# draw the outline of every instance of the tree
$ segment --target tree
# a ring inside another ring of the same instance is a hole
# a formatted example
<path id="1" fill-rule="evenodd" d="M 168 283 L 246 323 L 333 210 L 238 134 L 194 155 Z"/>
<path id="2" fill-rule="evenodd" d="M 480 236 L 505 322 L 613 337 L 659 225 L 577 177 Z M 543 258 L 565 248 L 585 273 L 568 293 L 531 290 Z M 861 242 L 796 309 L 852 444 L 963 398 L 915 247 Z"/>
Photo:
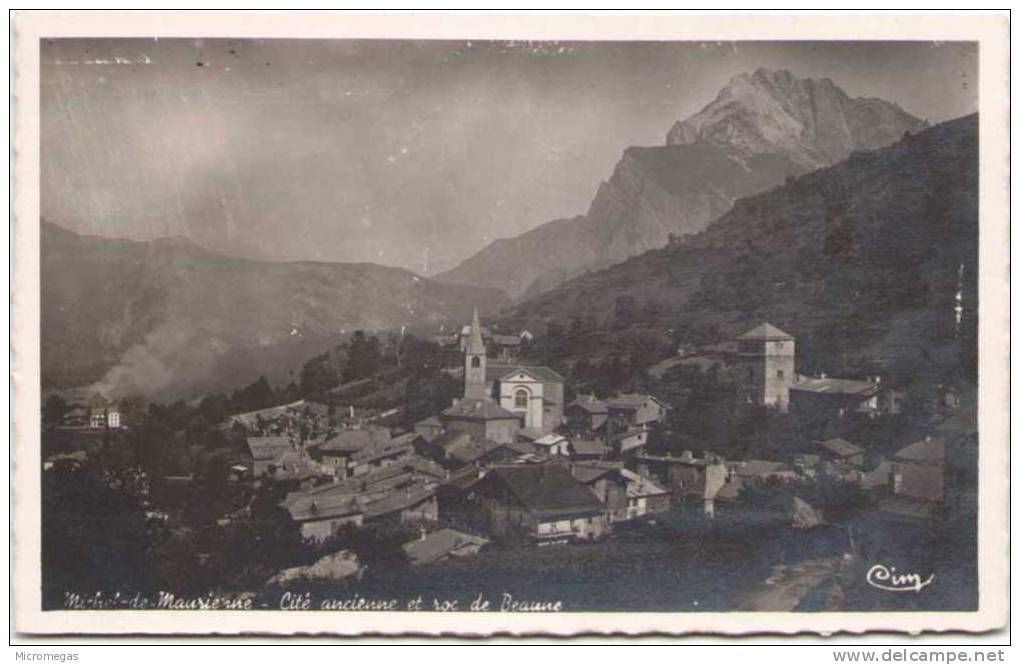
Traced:
<path id="1" fill-rule="evenodd" d="M 64 416 L 67 411 L 67 405 L 65 400 L 58 395 L 51 395 L 46 401 L 43 406 L 42 413 L 42 421 L 44 425 L 54 426 L 62 424 Z"/>
<path id="2" fill-rule="evenodd" d="M 324 354 L 306 361 L 300 371 L 300 391 L 303 396 L 308 397 L 322 394 L 339 385 L 339 376 L 329 359 L 328 354 Z"/>
<path id="3" fill-rule="evenodd" d="M 378 340 L 375 336 L 368 337 L 363 331 L 359 330 L 354 333 L 350 342 L 348 351 L 349 357 L 348 363 L 343 372 L 343 380 L 346 382 L 373 376 L 378 370 L 381 358 L 381 354 Z"/>
<path id="4" fill-rule="evenodd" d="M 233 407 L 238 411 L 249 411 L 262 409 L 270 406 L 274 404 L 276 400 L 276 395 L 265 377 L 260 375 L 256 381 L 239 391 L 235 392 L 232 398 Z"/>

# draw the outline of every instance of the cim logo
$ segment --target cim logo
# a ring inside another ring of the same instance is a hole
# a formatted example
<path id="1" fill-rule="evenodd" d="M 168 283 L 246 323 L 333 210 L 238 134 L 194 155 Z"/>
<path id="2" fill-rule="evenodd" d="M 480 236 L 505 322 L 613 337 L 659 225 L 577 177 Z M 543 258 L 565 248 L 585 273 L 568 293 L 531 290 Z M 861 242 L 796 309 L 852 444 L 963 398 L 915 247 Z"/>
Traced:
<path id="1" fill-rule="evenodd" d="M 895 567 L 887 567 L 881 564 L 876 564 L 869 569 L 866 575 L 866 580 L 869 585 L 882 590 L 895 592 L 910 591 L 917 593 L 933 582 L 935 576 L 932 574 L 925 578 L 916 573 L 897 573 Z"/>

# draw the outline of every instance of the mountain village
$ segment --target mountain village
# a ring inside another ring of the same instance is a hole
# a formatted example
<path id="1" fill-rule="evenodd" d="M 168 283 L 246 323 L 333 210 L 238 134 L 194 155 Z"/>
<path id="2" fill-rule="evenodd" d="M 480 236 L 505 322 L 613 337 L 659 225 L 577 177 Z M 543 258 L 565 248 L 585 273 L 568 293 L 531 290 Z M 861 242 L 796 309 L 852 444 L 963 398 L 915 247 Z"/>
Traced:
<path id="1" fill-rule="evenodd" d="M 54 304 L 43 328 L 57 371 L 43 394 L 41 458 L 46 499 L 43 542 L 69 576 L 47 585 L 47 602 L 59 608 L 65 589 L 99 584 L 104 556 L 136 561 L 135 587 L 243 590 L 369 584 L 376 590 L 490 577 L 544 587 L 546 568 L 519 572 L 534 558 L 559 575 L 583 565 L 591 575 L 571 578 L 574 607 L 588 600 L 587 576 L 630 594 L 697 593 L 701 569 L 722 562 L 732 592 L 725 601 L 745 609 L 882 607 L 915 599 L 844 598 L 840 583 L 819 596 L 810 591 L 875 555 L 938 543 L 939 576 L 953 575 L 976 527 L 976 255 L 965 167 L 976 154 L 976 116 L 932 126 L 881 100 L 852 99 L 830 82 L 761 69 L 735 78 L 704 111 L 673 127 L 665 146 L 627 149 L 611 179 L 601 184 L 584 223 L 550 224 L 518 242 L 497 242 L 446 276 L 424 277 L 402 270 L 310 263 L 229 262 L 191 246 L 117 244 L 118 258 L 80 272 L 105 276 L 95 292 L 125 281 L 98 269 L 124 264 L 168 271 L 146 293 L 188 281 L 196 292 L 167 298 L 174 324 L 137 334 L 138 346 L 109 349 L 109 321 L 128 320 L 130 312 L 95 315 L 104 325 L 94 340 L 69 334 L 89 297 Z M 58 250 L 45 264 L 62 281 L 95 240 L 44 223 L 44 241 Z M 791 127 L 810 126 L 803 100 L 827 99 L 824 123 L 811 130 L 840 136 L 837 146 L 805 131 L 777 138 L 759 129 L 776 123 L 735 109 L 767 110 Z M 549 258 L 581 241 L 611 253 L 560 263 Z M 109 525 L 86 517 L 92 495 L 121 512 Z M 78 551 L 63 550 L 67 538 L 81 539 L 93 560 L 89 574 L 80 573 Z M 154 397 L 157 379 L 178 388 L 174 403 Z M 225 385 L 236 376 L 260 379 L 228 396 Z M 661 225 L 659 209 L 675 222 L 704 217 L 689 229 Z M 728 190 L 717 182 L 733 184 L 724 200 L 705 204 L 702 193 Z M 936 183 L 937 195 L 915 195 L 922 178 Z M 760 585 L 765 601 L 745 595 L 744 582 Z M 120 538 L 124 522 L 139 532 L 135 540 Z M 641 240 L 624 251 L 614 237 Z M 957 588 L 972 588 L 964 566 Z M 50 289 L 60 297 L 76 284 Z"/>
<path id="2" fill-rule="evenodd" d="M 230 467 L 231 482 L 274 487 L 282 498 L 280 504 L 306 540 L 324 542 L 347 530 L 390 524 L 417 524 L 420 536 L 403 544 L 404 555 L 413 566 L 468 556 L 493 543 L 548 545 L 600 540 L 622 526 L 652 523 L 669 514 L 699 523 L 742 510 L 741 495 L 749 486 L 779 493 L 786 484 L 827 480 L 859 488 L 872 497 L 880 511 L 898 519 L 930 524 L 942 519 L 947 507 L 946 446 L 942 438 L 920 433 L 904 438 L 894 455 L 869 467 L 868 442 L 833 437 L 806 443 L 799 453 L 776 459 L 730 459 L 710 451 L 662 452 L 660 437 L 670 416 L 670 406 L 652 394 L 622 393 L 602 398 L 582 393 L 565 405 L 565 378 L 548 367 L 526 363 L 519 352 L 520 335 L 496 337 L 481 325 L 477 312 L 452 341 L 462 358 L 461 367 L 446 370 L 461 379 L 464 393 L 448 407 L 405 428 L 388 425 L 398 409 L 365 415 L 358 408 L 307 400 L 231 416 L 227 426 L 245 431 L 247 460 Z M 798 375 L 795 337 L 766 322 L 732 340 L 701 349 L 682 349 L 671 362 L 690 362 L 710 356 L 727 363 L 743 402 L 797 418 L 836 421 L 849 417 L 881 419 L 897 415 L 906 396 L 880 379 Z M 117 406 L 96 394 L 68 407 L 64 427 L 96 431 L 124 428 Z M 806 529 L 827 523 L 824 511 L 795 495 L 789 503 L 789 528 Z M 361 569 L 350 552 L 334 552 L 324 560 L 346 564 L 327 568 L 326 576 L 348 577 Z M 63 460 L 84 460 L 79 453 L 47 458 L 47 469 Z M 949 394 L 941 406 L 944 414 L 959 406 Z M 244 515 L 224 515 L 225 522 Z"/>

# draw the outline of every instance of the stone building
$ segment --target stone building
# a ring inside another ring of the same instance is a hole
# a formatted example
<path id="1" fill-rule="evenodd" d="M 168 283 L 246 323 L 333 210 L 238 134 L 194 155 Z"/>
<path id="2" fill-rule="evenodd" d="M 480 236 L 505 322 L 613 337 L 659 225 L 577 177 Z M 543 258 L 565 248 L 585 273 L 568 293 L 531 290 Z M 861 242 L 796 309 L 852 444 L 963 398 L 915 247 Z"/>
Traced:
<path id="1" fill-rule="evenodd" d="M 762 406 L 774 407 L 783 412 L 789 411 L 790 389 L 797 380 L 795 369 L 795 338 L 767 322 L 737 337 L 738 371 L 740 398 L 744 401 Z"/>

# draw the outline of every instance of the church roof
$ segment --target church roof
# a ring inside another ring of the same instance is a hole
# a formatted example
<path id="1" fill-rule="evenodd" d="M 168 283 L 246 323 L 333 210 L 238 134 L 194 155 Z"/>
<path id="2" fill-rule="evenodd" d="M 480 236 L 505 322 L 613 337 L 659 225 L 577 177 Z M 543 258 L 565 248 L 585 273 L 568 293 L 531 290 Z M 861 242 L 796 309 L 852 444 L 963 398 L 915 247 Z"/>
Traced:
<path id="1" fill-rule="evenodd" d="M 481 327 L 479 320 L 477 308 L 474 308 L 471 328 L 466 348 L 467 352 L 473 354 L 485 354 L 485 348 Z"/>
<path id="2" fill-rule="evenodd" d="M 478 399 L 461 399 L 458 403 L 444 410 L 442 416 L 464 420 L 499 420 L 519 417 L 518 415 L 503 408 L 491 401 Z"/>
<path id="3" fill-rule="evenodd" d="M 515 372 L 525 372 L 544 383 L 558 382 L 562 383 L 566 380 L 559 374 L 550 368 L 545 366 L 527 365 L 487 365 L 487 381 L 503 380 L 506 379 Z"/>
<path id="4" fill-rule="evenodd" d="M 775 340 L 793 340 L 794 337 L 776 327 L 769 323 L 764 323 L 737 337 L 740 340 L 764 340 L 768 341 Z"/>

